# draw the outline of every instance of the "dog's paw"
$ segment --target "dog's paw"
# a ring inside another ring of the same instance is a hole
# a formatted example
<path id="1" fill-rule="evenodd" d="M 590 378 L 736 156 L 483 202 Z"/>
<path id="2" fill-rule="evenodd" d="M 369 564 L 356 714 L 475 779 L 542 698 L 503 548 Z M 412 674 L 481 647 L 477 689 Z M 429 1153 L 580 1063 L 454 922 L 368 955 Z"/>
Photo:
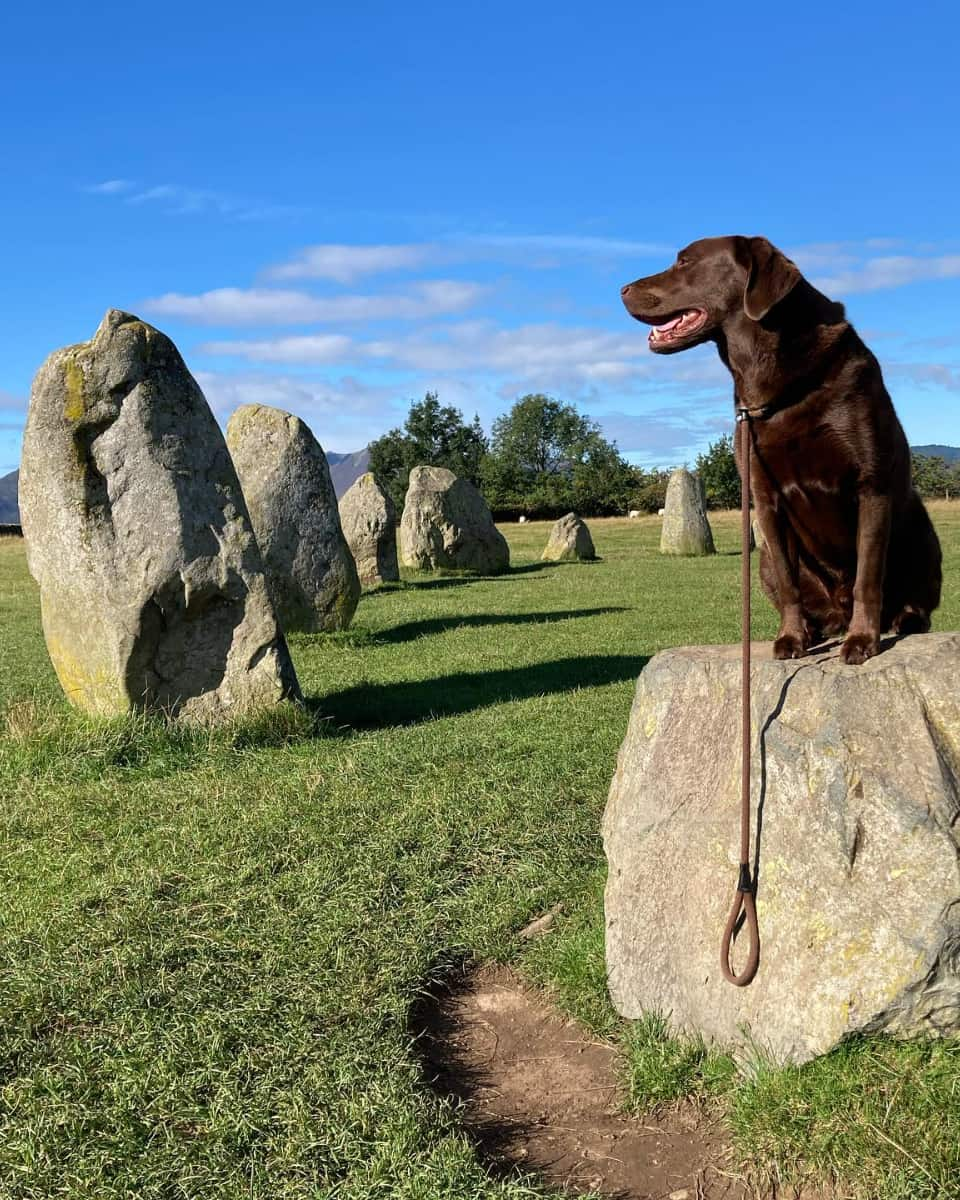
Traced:
<path id="1" fill-rule="evenodd" d="M 806 652 L 807 647 L 803 638 L 792 634 L 783 634 L 776 639 L 773 646 L 774 658 L 780 660 L 802 658 Z"/>
<path id="2" fill-rule="evenodd" d="M 930 616 L 925 613 L 907 606 L 895 619 L 892 625 L 892 631 L 899 636 L 907 636 L 913 634 L 925 633 L 929 631 L 931 626 Z"/>
<path id="3" fill-rule="evenodd" d="M 879 652 L 879 638 L 868 634 L 849 634 L 841 647 L 840 655 L 843 662 L 849 665 L 860 665 Z"/>

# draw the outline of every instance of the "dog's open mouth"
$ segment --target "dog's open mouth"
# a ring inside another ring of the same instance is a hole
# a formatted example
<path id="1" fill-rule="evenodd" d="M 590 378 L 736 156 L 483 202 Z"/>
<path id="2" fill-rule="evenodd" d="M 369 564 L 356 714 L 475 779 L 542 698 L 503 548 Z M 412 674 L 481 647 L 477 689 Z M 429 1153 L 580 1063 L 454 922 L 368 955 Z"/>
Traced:
<path id="1" fill-rule="evenodd" d="M 704 327 L 707 320 L 707 313 L 704 309 L 695 308 L 684 310 L 679 314 L 672 317 L 667 321 L 652 328 L 648 336 L 648 341 L 651 347 L 661 347 L 694 334 Z"/>

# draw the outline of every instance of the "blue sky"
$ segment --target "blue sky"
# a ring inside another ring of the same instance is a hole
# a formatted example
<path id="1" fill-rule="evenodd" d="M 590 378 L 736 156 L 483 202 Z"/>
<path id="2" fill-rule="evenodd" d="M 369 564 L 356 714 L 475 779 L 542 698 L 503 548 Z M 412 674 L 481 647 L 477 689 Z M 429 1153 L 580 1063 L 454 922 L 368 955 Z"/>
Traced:
<path id="1" fill-rule="evenodd" d="M 524 391 L 545 391 L 590 413 L 636 461 L 669 465 L 687 460 L 730 426 L 730 384 L 711 347 L 658 359 L 619 303 L 619 284 L 663 267 L 690 239 L 721 233 L 763 234 L 792 254 L 810 278 L 847 304 L 848 314 L 879 357 L 910 441 L 960 444 L 960 89 L 955 79 L 960 16 L 952 4 L 775 4 L 501 3 L 199 4 L 19 6 L 1 18 L 4 187 L 0 191 L 4 278 L 0 367 L 0 474 L 16 466 L 31 377 L 51 349 L 90 337 L 108 306 L 133 310 L 173 336 L 221 419 L 247 400 L 274 404 L 303 415 L 328 450 L 353 450 L 402 420 L 409 402 L 429 388 L 487 425 Z"/>

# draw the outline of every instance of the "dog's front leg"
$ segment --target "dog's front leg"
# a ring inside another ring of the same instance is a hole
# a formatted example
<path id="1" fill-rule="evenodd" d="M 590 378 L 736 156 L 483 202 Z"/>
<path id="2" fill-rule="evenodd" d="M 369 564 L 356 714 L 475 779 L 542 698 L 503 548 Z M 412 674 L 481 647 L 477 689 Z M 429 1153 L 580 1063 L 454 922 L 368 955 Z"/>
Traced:
<path id="1" fill-rule="evenodd" d="M 808 648 L 808 640 L 801 607 L 796 548 L 791 535 L 785 528 L 776 510 L 765 504 L 758 504 L 757 517 L 774 577 L 776 589 L 776 601 L 781 617 L 780 628 L 772 650 L 776 659 L 789 659 L 802 657 Z"/>
<path id="2" fill-rule="evenodd" d="M 841 650 L 841 658 L 846 663 L 856 665 L 877 654 L 879 648 L 884 576 L 891 521 L 891 502 L 889 497 L 870 493 L 859 496 L 857 536 L 857 564 L 853 595 L 853 609 L 849 629 Z"/>

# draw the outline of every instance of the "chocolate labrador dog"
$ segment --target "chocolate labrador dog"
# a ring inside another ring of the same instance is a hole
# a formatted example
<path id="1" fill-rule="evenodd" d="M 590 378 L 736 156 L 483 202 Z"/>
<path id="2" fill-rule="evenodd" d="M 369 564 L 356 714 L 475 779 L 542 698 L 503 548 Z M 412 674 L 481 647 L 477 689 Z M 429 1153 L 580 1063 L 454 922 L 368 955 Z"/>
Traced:
<path id="1" fill-rule="evenodd" d="M 750 411 L 751 482 L 763 543 L 759 560 L 762 586 L 782 619 L 773 650 L 776 659 L 797 658 L 824 639 L 846 632 L 840 653 L 844 662 L 858 665 L 877 653 L 881 632 L 926 632 L 941 591 L 941 547 L 928 515 L 912 484 L 909 448 L 875 358 L 846 319 L 843 305 L 827 298 L 803 278 L 795 264 L 763 237 L 730 236 L 699 240 L 682 250 L 671 268 L 622 287 L 622 299 L 631 316 L 652 326 L 648 344 L 657 354 L 675 353 L 712 340 L 733 377 L 735 405 Z"/>

